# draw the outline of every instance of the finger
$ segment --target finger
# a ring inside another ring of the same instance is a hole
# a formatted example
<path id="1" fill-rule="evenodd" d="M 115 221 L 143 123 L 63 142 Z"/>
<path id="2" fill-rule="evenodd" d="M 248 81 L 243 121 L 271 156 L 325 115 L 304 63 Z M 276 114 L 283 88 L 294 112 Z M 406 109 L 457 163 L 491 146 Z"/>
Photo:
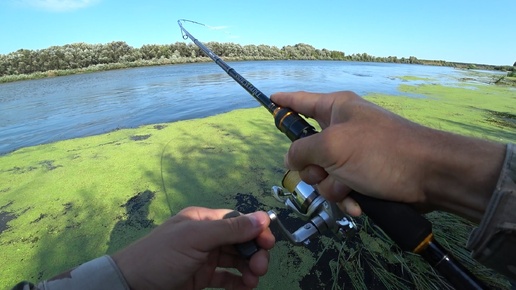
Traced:
<path id="1" fill-rule="evenodd" d="M 245 259 L 239 255 L 233 253 L 233 251 L 225 252 L 221 252 L 218 258 L 217 267 L 232 268 L 238 269 L 241 273 L 250 272 L 256 276 L 262 276 L 266 274 L 268 270 L 270 255 L 268 251 L 263 249 L 261 249 L 256 253 L 248 260 Z"/>
<path id="2" fill-rule="evenodd" d="M 350 188 L 339 180 L 335 179 L 332 174 L 328 176 L 316 185 L 317 189 L 319 193 L 329 201 L 338 202 L 343 200 L 351 192 Z"/>
<path id="3" fill-rule="evenodd" d="M 256 287 L 259 281 L 259 276 L 252 270 L 250 266 L 252 262 L 238 257 L 233 256 L 233 258 L 226 256 L 219 257 L 218 265 L 219 267 L 232 268 L 237 269 L 241 274 L 241 279 L 244 285 L 252 288 Z M 266 250 L 261 250 L 251 257 L 251 260 L 254 259 L 254 265 L 255 271 L 262 272 L 267 271 L 268 263 L 268 254 Z M 258 258 L 253 258 L 256 256 Z"/>
<path id="4" fill-rule="evenodd" d="M 258 285 L 259 281 L 259 276 L 252 272 L 248 263 L 246 263 L 237 268 L 238 270 L 242 275 L 242 281 L 244 285 L 250 287 L 254 288 Z M 254 255 L 259 254 L 258 252 Z"/>
<path id="5" fill-rule="evenodd" d="M 249 261 L 249 268 L 252 273 L 257 276 L 263 276 L 267 273 L 269 264 L 270 256 L 268 251 L 262 249 L 252 256 Z"/>
<path id="6" fill-rule="evenodd" d="M 289 108 L 296 112 L 317 120 L 323 129 L 330 124 L 331 110 L 334 98 L 327 94 L 304 92 L 294 92 L 292 93 L 278 93 L 271 95 L 271 100 L 280 106 Z"/>
<path id="7" fill-rule="evenodd" d="M 258 235 L 254 240 L 258 246 L 259 249 L 262 249 L 266 251 L 270 250 L 274 247 L 275 243 L 275 237 L 272 233 L 271 229 L 270 228 L 266 228 L 263 232 Z M 220 248 L 221 252 L 227 255 L 229 255 L 233 257 L 243 258 L 243 256 L 239 253 L 234 245 L 226 245 L 228 246 L 223 246 Z"/>
<path id="8" fill-rule="evenodd" d="M 303 170 L 299 171 L 299 175 L 302 180 L 307 183 L 312 185 L 320 182 L 328 176 L 328 174 L 322 167 L 315 165 L 307 165 Z"/>
<path id="9" fill-rule="evenodd" d="M 346 197 L 345 199 L 337 203 L 337 206 L 344 212 L 352 216 L 359 216 L 363 213 L 360 206 L 354 199 L 350 197 Z"/>
<path id="10" fill-rule="evenodd" d="M 212 209 L 201 207 L 189 207 L 184 209 L 180 212 L 173 218 L 179 218 L 180 215 L 183 219 L 201 221 L 219 221 L 223 220 L 230 221 L 234 218 L 227 218 L 227 214 L 234 212 L 234 210 L 224 209 Z M 258 211 L 260 212 L 256 212 L 240 216 L 235 218 L 247 217 L 247 218 L 253 225 L 265 228 L 268 227 L 269 221 L 268 214 L 262 211 Z"/>
<path id="11" fill-rule="evenodd" d="M 325 172 L 322 168 L 315 166 L 309 166 L 299 173 L 301 178 L 309 184 L 317 184 L 318 192 L 331 201 L 336 201 L 339 208 L 344 212 L 354 216 L 359 216 L 362 212 L 358 203 L 351 198 L 346 196 L 352 191 L 349 187 L 339 181 L 334 179 Z"/>
<path id="12" fill-rule="evenodd" d="M 269 251 L 261 249 L 257 252 L 248 260 L 237 254 L 233 253 L 233 251 L 221 252 L 218 258 L 217 265 L 219 267 L 229 268 L 233 268 L 237 269 L 242 273 L 249 270 L 255 275 L 259 276 L 263 276 L 267 273 L 270 256 Z"/>
<path id="13" fill-rule="evenodd" d="M 223 251 L 220 252 L 218 258 L 216 265 L 217 267 L 222 268 L 227 268 L 236 269 L 241 273 L 248 271 L 249 273 L 249 260 L 246 259 L 237 253 L 228 248 Z M 257 253 L 255 255 L 259 253 L 257 251 Z"/>
<path id="14" fill-rule="evenodd" d="M 197 239 L 199 250 L 209 251 L 222 246 L 246 242 L 252 240 L 260 235 L 268 226 L 270 222 L 268 215 L 264 212 L 257 212 L 232 218 L 213 220 L 203 223 L 193 223 L 192 227 L 196 228 L 191 230 L 199 234 Z"/>
<path id="15" fill-rule="evenodd" d="M 287 107 L 297 112 L 305 115 L 311 117 L 315 117 L 315 111 L 316 105 L 319 99 L 323 97 L 323 94 L 306 92 L 301 91 L 299 92 L 282 92 L 276 93 L 271 95 L 271 100 L 278 105 L 283 107 Z"/>
<path id="16" fill-rule="evenodd" d="M 268 226 L 264 231 L 260 233 L 258 237 L 256 237 L 255 241 L 261 249 L 268 250 L 272 249 L 274 247 L 275 243 L 275 237 L 272 233 L 271 229 Z"/>
<path id="17" fill-rule="evenodd" d="M 333 159 L 331 157 L 331 153 L 334 142 L 331 142 L 332 136 L 330 136 L 332 130 L 328 129 L 316 134 L 303 138 L 297 140 L 292 143 L 287 153 L 285 160 L 285 167 L 291 170 L 300 171 L 305 170 L 306 167 L 310 165 L 316 165 L 323 168 L 326 168 L 332 165 Z"/>
<path id="18" fill-rule="evenodd" d="M 241 274 L 241 282 L 248 287 L 255 287 L 258 283 L 259 277 L 264 275 L 268 272 L 269 259 L 270 259 L 268 251 L 262 249 L 254 255 L 253 255 L 249 261 L 242 258 L 242 257 L 233 254 L 223 253 L 225 252 L 220 253 L 217 264 L 217 267 L 226 268 L 233 268 L 238 270 Z M 215 279 L 211 285 L 220 283 Z M 223 273 L 225 272 L 221 272 L 221 277 L 226 277 Z"/>
<path id="19" fill-rule="evenodd" d="M 214 209 L 199 207 L 191 206 L 193 207 L 188 207 L 180 211 L 174 218 L 180 218 L 190 220 L 196 220 L 200 221 L 205 220 L 220 220 L 224 218 L 227 214 L 233 211 L 229 209 Z"/>

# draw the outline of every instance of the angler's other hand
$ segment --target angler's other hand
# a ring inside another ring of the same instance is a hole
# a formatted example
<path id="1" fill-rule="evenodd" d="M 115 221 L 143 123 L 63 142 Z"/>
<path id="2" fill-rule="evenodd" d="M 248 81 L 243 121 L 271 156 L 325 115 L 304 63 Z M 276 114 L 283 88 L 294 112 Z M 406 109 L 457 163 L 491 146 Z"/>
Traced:
<path id="1" fill-rule="evenodd" d="M 361 209 L 348 195 L 351 190 L 374 197 L 415 204 L 426 210 L 439 209 L 447 210 L 477 221 L 483 213 L 495 186 L 504 156 L 505 145 L 482 140 L 470 138 L 428 128 L 405 119 L 374 104 L 349 91 L 324 94 L 304 92 L 276 93 L 271 96 L 272 101 L 281 106 L 290 108 L 299 113 L 317 120 L 323 130 L 319 133 L 293 142 L 285 159 L 286 166 L 290 169 L 300 171 L 301 178 L 306 182 L 317 185 L 321 194 L 330 200 L 339 202 L 342 209 L 353 215 L 360 215 Z"/>
<path id="2" fill-rule="evenodd" d="M 132 289 L 202 289 L 207 287 L 231 289 L 250 289 L 258 286 L 259 278 L 267 272 L 269 259 L 268 250 L 273 247 L 275 240 L 268 226 L 270 221 L 268 215 L 264 212 L 257 212 L 232 218 L 224 219 L 225 215 L 232 211 L 223 209 L 211 209 L 196 207 L 191 207 L 183 210 L 154 230 L 147 236 L 112 256 Z M 248 260 L 238 255 L 233 245 L 238 243 L 242 243 L 254 239 L 261 249 Z M 223 268 L 233 268 L 239 271 L 240 275 L 226 270 Z"/>

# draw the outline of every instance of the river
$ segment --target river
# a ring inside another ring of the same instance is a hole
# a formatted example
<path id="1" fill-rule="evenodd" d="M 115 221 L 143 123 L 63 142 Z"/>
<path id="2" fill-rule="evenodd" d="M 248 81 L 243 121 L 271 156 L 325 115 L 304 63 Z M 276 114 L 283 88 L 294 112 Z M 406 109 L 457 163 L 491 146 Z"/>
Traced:
<path id="1" fill-rule="evenodd" d="M 259 103 L 214 63 L 191 64 L 136 68 L 0 84 L 0 155 L 20 148 L 67 139 L 104 133 L 117 129 L 203 117 L 230 111 L 239 108 L 258 107 Z M 351 90 L 363 95 L 370 93 L 401 94 L 397 89 L 402 81 L 399 76 L 413 76 L 424 78 L 438 79 L 440 83 L 456 83 L 465 72 L 453 68 L 402 64 L 326 61 L 254 61 L 250 62 L 233 62 L 228 64 L 267 95 L 280 91 L 294 91 L 301 90 L 323 92 L 342 90 Z"/>

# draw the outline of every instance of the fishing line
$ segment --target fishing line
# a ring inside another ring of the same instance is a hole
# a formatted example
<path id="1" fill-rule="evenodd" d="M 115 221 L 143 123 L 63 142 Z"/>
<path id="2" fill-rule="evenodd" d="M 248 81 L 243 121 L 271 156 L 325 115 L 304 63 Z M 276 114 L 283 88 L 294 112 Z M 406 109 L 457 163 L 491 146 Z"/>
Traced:
<path id="1" fill-rule="evenodd" d="M 230 32 L 226 31 L 227 28 L 229 28 L 229 26 L 212 26 L 208 25 L 195 21 L 185 19 L 181 19 L 177 21 L 185 22 L 189 22 L 193 24 L 195 24 L 206 27 L 207 28 L 210 30 L 222 31 L 225 34 L 230 38 L 236 38 L 239 36 L 235 36 Z M 188 35 L 187 35 L 181 30 L 183 39 L 186 40 L 188 39 Z"/>
<path id="2" fill-rule="evenodd" d="M 167 202 L 171 217 L 174 214 L 172 210 L 172 208 L 169 196 L 166 188 L 163 171 L 163 162 L 165 150 L 168 146 L 174 139 L 172 138 L 166 143 L 162 150 L 160 160 L 160 172 L 162 184 L 162 186 Z"/>
<path id="3" fill-rule="evenodd" d="M 174 139 L 170 139 L 165 145 L 162 150 L 160 158 L 160 174 L 163 192 L 164 192 L 167 203 L 170 213 L 170 215 L 173 215 L 174 213 L 171 202 L 169 194 L 168 194 L 164 176 L 163 163 L 164 165 L 164 157 L 165 151 L 168 146 Z M 206 27 L 210 29 L 219 30 L 215 27 L 209 26 L 202 23 L 190 20 L 182 19 L 179 21 L 188 22 L 202 26 Z M 185 33 L 181 33 L 184 40 L 188 39 L 188 37 Z"/>
<path id="4" fill-rule="evenodd" d="M 185 19 L 180 19 L 177 21 L 185 22 L 189 22 L 195 24 L 196 24 L 207 27 L 208 26 L 204 24 L 199 22 Z M 183 39 L 188 39 L 188 36 L 182 31 L 184 30 L 181 30 Z"/>

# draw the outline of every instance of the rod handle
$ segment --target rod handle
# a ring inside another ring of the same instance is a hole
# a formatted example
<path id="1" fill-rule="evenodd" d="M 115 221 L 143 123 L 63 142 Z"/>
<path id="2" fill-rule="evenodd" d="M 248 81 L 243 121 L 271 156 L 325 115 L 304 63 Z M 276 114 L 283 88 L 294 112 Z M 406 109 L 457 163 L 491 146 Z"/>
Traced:
<path id="1" fill-rule="evenodd" d="M 250 259 L 255 253 L 259 251 L 260 248 L 255 240 L 251 240 L 243 243 L 235 244 L 234 246 L 236 250 L 239 254 L 247 259 Z M 224 219 L 236 217 L 242 215 L 241 213 L 235 210 L 228 213 L 223 217 Z"/>
<path id="2" fill-rule="evenodd" d="M 373 198 L 353 191 L 350 195 L 360 206 L 363 212 L 377 225 L 403 250 L 413 252 L 417 252 L 427 243 L 432 239 L 432 224 L 411 206 L 407 204 L 403 203 Z"/>

